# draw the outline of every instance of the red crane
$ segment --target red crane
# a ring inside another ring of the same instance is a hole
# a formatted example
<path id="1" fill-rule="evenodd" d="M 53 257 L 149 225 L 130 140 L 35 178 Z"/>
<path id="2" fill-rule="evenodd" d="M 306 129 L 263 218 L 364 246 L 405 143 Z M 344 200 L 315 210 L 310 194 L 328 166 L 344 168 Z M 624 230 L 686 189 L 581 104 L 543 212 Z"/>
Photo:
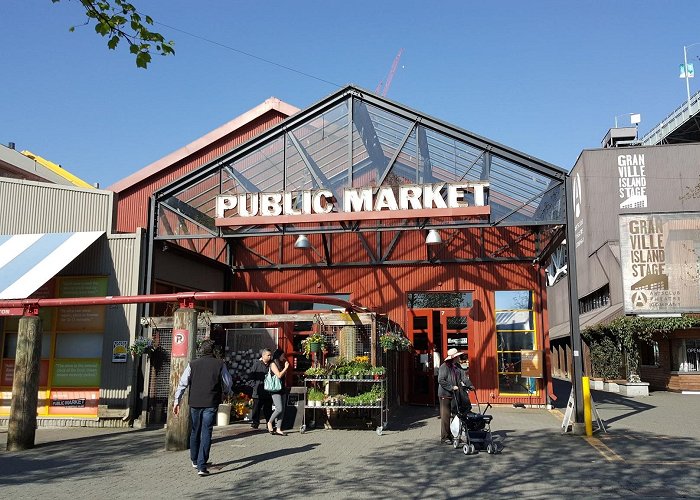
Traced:
<path id="1" fill-rule="evenodd" d="M 383 97 L 386 96 L 393 79 L 395 73 L 397 68 L 402 54 L 404 49 L 401 48 L 395 58 L 393 62 L 390 70 L 385 80 L 380 82 L 376 88 L 374 92 Z"/>

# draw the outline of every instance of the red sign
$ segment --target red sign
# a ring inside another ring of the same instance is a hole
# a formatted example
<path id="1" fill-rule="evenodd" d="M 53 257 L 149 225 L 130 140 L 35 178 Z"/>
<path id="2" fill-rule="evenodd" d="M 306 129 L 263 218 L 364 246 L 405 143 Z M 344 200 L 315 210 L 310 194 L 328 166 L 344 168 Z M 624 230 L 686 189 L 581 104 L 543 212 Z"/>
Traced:
<path id="1" fill-rule="evenodd" d="M 9 308 L 0 308 L 0 316 L 23 316 L 25 310 L 21 307 L 11 307 Z"/>
<path id="2" fill-rule="evenodd" d="M 171 355 L 174 357 L 187 357 L 188 346 L 189 332 L 187 329 L 173 329 L 172 334 L 172 350 Z"/>
<path id="3" fill-rule="evenodd" d="M 15 363 L 14 359 L 4 359 L 0 365 L 0 386 L 12 387 L 14 374 Z M 49 363 L 49 359 L 41 359 L 39 367 L 40 368 L 39 375 L 39 387 L 46 387 L 48 383 Z"/>

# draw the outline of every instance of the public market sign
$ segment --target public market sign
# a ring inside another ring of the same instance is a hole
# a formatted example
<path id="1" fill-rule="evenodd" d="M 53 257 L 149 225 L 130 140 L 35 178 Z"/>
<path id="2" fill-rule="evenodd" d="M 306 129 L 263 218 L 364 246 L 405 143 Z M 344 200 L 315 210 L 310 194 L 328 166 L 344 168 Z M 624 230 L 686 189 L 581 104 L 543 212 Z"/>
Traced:
<path id="1" fill-rule="evenodd" d="M 242 193 L 235 195 L 218 195 L 216 201 L 216 226 L 233 226 L 306 222 L 324 222 L 348 220 L 366 220 L 429 217 L 486 216 L 491 212 L 485 202 L 485 191 L 489 184 L 485 182 L 464 183 L 439 183 L 435 184 L 348 188 L 343 191 L 342 202 L 336 200 L 333 193 L 328 189 L 264 193 Z M 467 195 L 473 196 L 473 205 L 467 201 Z"/>

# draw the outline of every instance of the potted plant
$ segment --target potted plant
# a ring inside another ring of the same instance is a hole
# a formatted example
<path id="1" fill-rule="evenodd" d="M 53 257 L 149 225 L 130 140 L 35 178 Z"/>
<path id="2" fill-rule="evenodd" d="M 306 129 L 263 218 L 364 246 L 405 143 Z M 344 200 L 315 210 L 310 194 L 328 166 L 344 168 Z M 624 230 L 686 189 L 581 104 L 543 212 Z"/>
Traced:
<path id="1" fill-rule="evenodd" d="M 156 349 L 151 338 L 137 337 L 134 342 L 128 349 L 134 359 L 135 358 L 144 354 L 150 356 Z"/>
<path id="2" fill-rule="evenodd" d="M 411 348 L 410 340 L 402 335 L 395 333 L 387 333 L 379 336 L 379 343 L 382 348 L 385 352 L 392 350 L 401 351 L 405 351 Z"/>
<path id="3" fill-rule="evenodd" d="M 308 369 L 304 372 L 304 373 L 307 378 L 321 378 L 325 376 L 327 374 L 325 369 L 321 367 L 312 367 Z"/>
<path id="4" fill-rule="evenodd" d="M 372 375 L 374 380 L 378 380 L 384 377 L 386 369 L 382 366 L 376 366 L 378 367 L 374 367 L 370 370 Z"/>
<path id="5" fill-rule="evenodd" d="M 320 406 L 321 402 L 325 397 L 325 393 L 320 390 L 315 388 L 311 388 L 307 394 L 307 399 L 310 406 Z"/>
<path id="6" fill-rule="evenodd" d="M 311 352 L 317 353 L 320 352 L 325 346 L 325 340 L 323 336 L 319 333 L 313 333 L 301 342 L 304 355 L 305 354 L 308 358 Z"/>

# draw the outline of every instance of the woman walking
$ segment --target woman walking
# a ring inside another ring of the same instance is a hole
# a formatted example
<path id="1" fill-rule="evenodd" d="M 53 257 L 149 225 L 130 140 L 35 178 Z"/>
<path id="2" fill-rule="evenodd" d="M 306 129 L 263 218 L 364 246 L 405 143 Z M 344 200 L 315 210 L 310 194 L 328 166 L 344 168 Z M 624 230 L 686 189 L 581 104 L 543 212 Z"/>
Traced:
<path id="1" fill-rule="evenodd" d="M 289 362 L 281 349 L 277 349 L 272 356 L 272 360 L 270 364 L 270 369 L 273 375 L 280 379 L 282 383 L 280 391 L 271 392 L 272 401 L 275 409 L 267 423 L 268 432 L 273 435 L 277 435 L 286 436 L 287 434 L 282 431 L 282 426 L 285 404 L 285 394 L 286 390 L 284 382 L 284 377 L 290 366 Z"/>

